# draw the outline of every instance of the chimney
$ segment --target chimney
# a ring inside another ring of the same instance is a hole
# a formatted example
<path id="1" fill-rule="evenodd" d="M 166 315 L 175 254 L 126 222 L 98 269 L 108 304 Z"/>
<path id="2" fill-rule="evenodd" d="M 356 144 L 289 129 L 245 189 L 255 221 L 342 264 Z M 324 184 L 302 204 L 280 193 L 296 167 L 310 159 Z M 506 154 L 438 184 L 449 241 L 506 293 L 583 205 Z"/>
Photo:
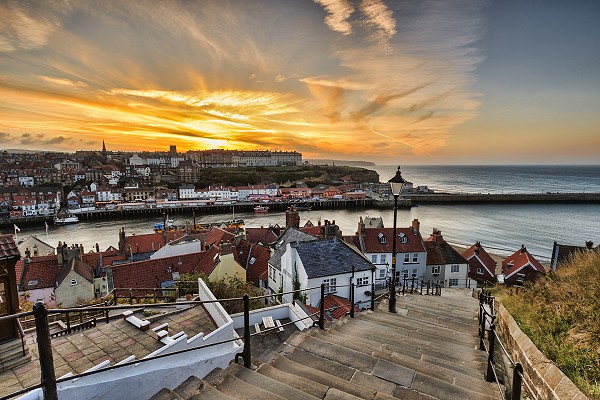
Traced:
<path id="1" fill-rule="evenodd" d="M 29 249 L 30 248 L 26 248 L 25 253 L 24 263 L 27 264 L 29 264 L 31 260 L 31 253 Z"/>
<path id="2" fill-rule="evenodd" d="M 418 219 L 414 219 L 411 224 L 412 228 L 415 233 L 420 233 L 420 223 Z"/>
<path id="3" fill-rule="evenodd" d="M 300 217 L 298 212 L 295 206 L 292 206 L 287 208 L 286 213 L 286 228 L 292 227 L 296 229 L 299 229 L 300 223 Z"/>
<path id="4" fill-rule="evenodd" d="M 34 244 L 33 249 L 33 256 L 38 256 L 39 254 L 38 248 L 37 244 Z"/>
<path id="5" fill-rule="evenodd" d="M 520 251 L 521 253 L 525 253 L 527 250 L 525 246 L 523 244 Z"/>
<path id="6" fill-rule="evenodd" d="M 225 255 L 232 254 L 233 250 L 233 247 L 231 243 L 221 243 L 220 246 L 219 253 L 221 256 Z"/>
<path id="7" fill-rule="evenodd" d="M 586 241 L 585 244 L 587 250 L 590 251 L 592 250 L 593 246 L 593 242 L 591 241 Z"/>
<path id="8" fill-rule="evenodd" d="M 356 234 L 356 235 L 361 236 L 363 233 L 365 229 L 365 225 L 361 215 L 358 224 L 358 228 Z"/>
<path id="9" fill-rule="evenodd" d="M 99 249 L 99 244 L 97 243 L 95 244 L 96 252 L 100 252 Z"/>

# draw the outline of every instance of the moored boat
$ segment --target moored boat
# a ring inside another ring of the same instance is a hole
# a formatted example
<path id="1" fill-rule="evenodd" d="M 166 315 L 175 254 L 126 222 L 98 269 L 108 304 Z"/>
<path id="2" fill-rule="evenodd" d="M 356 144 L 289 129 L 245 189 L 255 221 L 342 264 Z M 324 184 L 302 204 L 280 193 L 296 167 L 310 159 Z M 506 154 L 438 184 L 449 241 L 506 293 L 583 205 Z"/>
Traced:
<path id="1" fill-rule="evenodd" d="M 269 209 L 269 207 L 267 206 L 259 206 L 261 205 L 254 207 L 254 212 L 257 213 L 267 213 Z"/>
<path id="2" fill-rule="evenodd" d="M 78 223 L 79 221 L 78 217 L 70 213 L 66 214 L 60 214 L 55 216 L 53 220 L 55 225 L 62 225 Z"/>

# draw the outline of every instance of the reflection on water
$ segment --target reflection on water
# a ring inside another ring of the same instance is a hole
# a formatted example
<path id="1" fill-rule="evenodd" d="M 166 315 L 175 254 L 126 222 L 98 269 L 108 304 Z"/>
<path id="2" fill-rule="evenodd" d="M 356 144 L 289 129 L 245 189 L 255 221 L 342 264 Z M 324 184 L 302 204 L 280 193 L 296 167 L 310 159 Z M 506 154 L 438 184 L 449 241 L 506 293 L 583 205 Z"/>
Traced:
<path id="1" fill-rule="evenodd" d="M 597 217 L 600 211 L 600 206 L 580 204 L 576 205 L 549 205 L 545 204 L 517 205 L 435 205 L 421 206 L 407 210 L 398 210 L 398 226 L 408 227 L 414 217 L 421 221 L 421 232 L 425 238 L 429 235 L 434 227 L 441 230 L 446 240 L 452 243 L 469 245 L 478 240 L 485 246 L 507 250 L 495 252 L 506 254 L 510 250 L 516 250 L 524 243 L 533 254 L 549 258 L 554 240 L 564 244 L 583 245 L 586 240 L 600 242 L 600 221 Z M 88 252 L 97 242 L 102 250 L 118 244 L 118 229 L 124 226 L 127 234 L 141 234 L 153 232 L 155 218 L 147 217 L 126 220 L 83 222 L 75 225 L 59 226 L 50 226 L 47 241 L 43 224 L 38 227 L 21 227 L 20 238 L 33 234 L 55 246 L 59 241 L 82 244 Z M 382 216 L 386 227 L 393 227 L 393 210 L 324 210 L 300 212 L 302 226 L 309 219 L 315 226 L 319 220 L 336 221 L 345 236 L 356 233 L 359 217 L 372 216 Z M 234 217 L 244 219 L 247 227 L 265 227 L 276 224 L 285 226 L 285 212 L 270 212 L 266 214 L 236 213 Z M 217 214 L 197 217 L 198 223 L 226 221 L 232 218 L 232 214 Z M 191 216 L 173 215 L 175 225 L 183 225 Z M 3 228 L 3 233 L 12 233 L 9 228 Z"/>

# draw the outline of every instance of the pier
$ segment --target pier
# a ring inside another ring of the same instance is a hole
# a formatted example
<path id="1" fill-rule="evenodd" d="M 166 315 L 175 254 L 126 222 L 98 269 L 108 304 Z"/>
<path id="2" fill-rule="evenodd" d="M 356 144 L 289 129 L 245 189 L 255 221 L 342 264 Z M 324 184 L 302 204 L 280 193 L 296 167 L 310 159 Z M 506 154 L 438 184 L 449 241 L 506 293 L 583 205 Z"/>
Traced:
<path id="1" fill-rule="evenodd" d="M 237 212 L 253 212 L 254 207 L 258 205 L 268 206 L 271 212 L 282 212 L 292 205 L 310 206 L 314 210 L 361 209 L 393 209 L 393 199 L 342 199 L 312 200 L 297 202 L 240 202 L 232 204 L 215 204 L 198 206 L 158 207 L 154 204 L 146 204 L 139 208 L 115 210 L 100 209 L 75 213 L 81 221 L 121 219 L 168 215 L 190 215 L 194 212 L 198 218 L 203 215 L 222 214 Z M 402 195 L 398 202 L 399 208 L 407 209 L 415 206 L 430 204 L 434 205 L 439 204 L 449 205 L 456 204 L 590 204 L 600 204 L 600 193 L 540 193 L 534 194 L 526 193 L 487 194 L 475 193 L 434 193 L 430 194 L 416 194 Z M 52 223 L 53 215 L 4 219 L 0 220 L 0 227 L 8 227 L 15 223 L 20 226 L 37 225 L 44 222 Z"/>

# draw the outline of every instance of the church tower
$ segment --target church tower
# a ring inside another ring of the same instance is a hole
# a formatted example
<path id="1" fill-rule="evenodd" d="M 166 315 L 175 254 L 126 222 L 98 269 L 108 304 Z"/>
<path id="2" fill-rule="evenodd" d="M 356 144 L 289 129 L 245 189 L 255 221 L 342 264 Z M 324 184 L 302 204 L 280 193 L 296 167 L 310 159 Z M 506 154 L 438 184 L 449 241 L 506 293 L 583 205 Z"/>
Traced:
<path id="1" fill-rule="evenodd" d="M 103 139 L 103 143 L 101 155 L 101 160 L 102 164 L 106 164 L 107 162 L 107 152 L 105 144 L 105 142 Z"/>

